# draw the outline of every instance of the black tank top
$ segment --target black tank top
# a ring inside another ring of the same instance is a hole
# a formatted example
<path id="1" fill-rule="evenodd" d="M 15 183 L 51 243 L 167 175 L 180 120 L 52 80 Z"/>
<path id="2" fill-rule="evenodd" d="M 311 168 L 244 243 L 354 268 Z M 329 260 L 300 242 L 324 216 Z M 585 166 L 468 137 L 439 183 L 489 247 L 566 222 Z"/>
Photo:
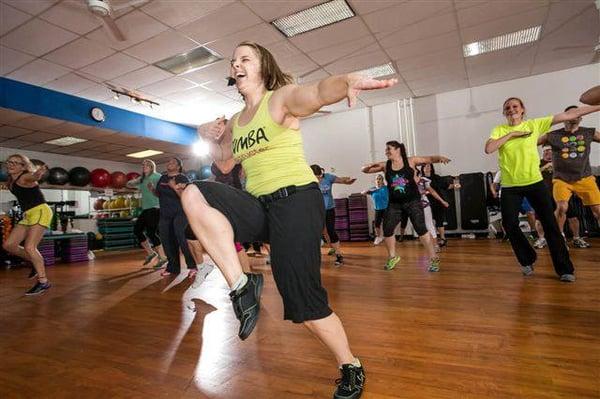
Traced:
<path id="1" fill-rule="evenodd" d="M 415 171 L 405 161 L 403 168 L 397 171 L 392 169 L 392 161 L 388 160 L 386 164 L 386 169 L 385 176 L 387 183 L 389 198 L 389 203 L 404 203 L 416 200 L 420 200 L 420 196 L 418 188 L 414 179 L 414 175 Z"/>
<path id="2" fill-rule="evenodd" d="M 45 198 L 38 185 L 31 187 L 23 187 L 18 185 L 17 183 L 21 176 L 27 172 L 24 172 L 16 178 L 12 183 L 9 188 L 10 192 L 16 197 L 19 204 L 23 212 L 25 212 L 30 209 L 36 206 L 46 203 Z"/>
<path id="3" fill-rule="evenodd" d="M 219 169 L 215 163 L 212 163 L 211 168 L 212 173 L 215 177 L 215 181 L 237 188 L 242 190 L 242 186 L 240 178 L 241 164 L 237 163 L 235 165 L 229 173 L 225 174 Z"/>

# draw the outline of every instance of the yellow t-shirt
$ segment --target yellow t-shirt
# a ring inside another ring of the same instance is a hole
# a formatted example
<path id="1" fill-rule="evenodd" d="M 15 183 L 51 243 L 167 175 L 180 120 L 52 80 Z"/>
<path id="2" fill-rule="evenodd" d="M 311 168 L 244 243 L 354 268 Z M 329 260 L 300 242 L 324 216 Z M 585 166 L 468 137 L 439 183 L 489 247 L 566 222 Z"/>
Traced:
<path id="1" fill-rule="evenodd" d="M 246 190 L 254 196 L 258 196 L 272 193 L 281 188 L 293 185 L 299 186 L 318 181 L 305 160 L 302 136 L 299 130 L 284 127 L 274 122 L 269 113 L 268 103 L 273 91 L 267 91 L 263 97 L 255 115 L 249 123 L 244 126 L 238 126 L 238 115 L 233 119 L 233 137 L 232 148 L 234 157 L 237 162 L 241 162 L 246 178 Z"/>
<path id="2" fill-rule="evenodd" d="M 510 139 L 499 148 L 499 165 L 501 172 L 501 183 L 503 187 L 518 187 L 530 185 L 542 181 L 542 176 L 538 166 L 540 161 L 537 146 L 537 141 L 540 136 L 547 133 L 550 129 L 552 125 L 553 116 L 526 120 L 516 126 L 504 125 L 496 126 L 491 133 L 490 138 L 494 139 L 498 139 L 508 134 L 513 131 L 521 131 L 532 132 L 529 136 Z"/>

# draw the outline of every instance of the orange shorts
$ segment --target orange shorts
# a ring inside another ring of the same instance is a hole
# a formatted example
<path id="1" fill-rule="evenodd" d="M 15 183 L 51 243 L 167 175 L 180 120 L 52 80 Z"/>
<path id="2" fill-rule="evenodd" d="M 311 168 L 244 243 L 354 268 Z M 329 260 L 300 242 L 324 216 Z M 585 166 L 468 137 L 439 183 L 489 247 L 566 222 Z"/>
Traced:
<path id="1" fill-rule="evenodd" d="M 589 176 L 572 183 L 571 183 L 558 179 L 553 179 L 553 196 L 556 201 L 569 201 L 570 197 L 574 193 L 581 198 L 585 206 L 600 205 L 600 191 L 596 183 L 595 176 Z"/>

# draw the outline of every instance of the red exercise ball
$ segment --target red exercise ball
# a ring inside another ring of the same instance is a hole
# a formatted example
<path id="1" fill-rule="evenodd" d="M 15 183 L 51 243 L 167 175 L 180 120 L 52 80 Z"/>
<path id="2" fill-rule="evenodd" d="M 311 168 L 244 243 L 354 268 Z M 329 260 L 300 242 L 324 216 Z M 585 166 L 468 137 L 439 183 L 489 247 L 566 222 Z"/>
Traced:
<path id="1" fill-rule="evenodd" d="M 103 205 L 105 201 L 104 199 L 100 198 L 96 200 L 93 206 L 95 210 L 101 210 L 103 209 Z"/>
<path id="2" fill-rule="evenodd" d="M 91 183 L 93 187 L 102 188 L 109 186 L 111 182 L 111 175 L 107 170 L 100 168 L 94 169 L 91 173 Z"/>
<path id="3" fill-rule="evenodd" d="M 126 183 L 127 183 L 127 179 L 126 175 L 122 172 L 118 171 L 111 173 L 111 186 L 116 189 L 125 187 Z"/>
<path id="4" fill-rule="evenodd" d="M 139 173 L 135 172 L 131 172 L 126 175 L 127 181 L 130 181 L 136 179 L 141 176 Z"/>

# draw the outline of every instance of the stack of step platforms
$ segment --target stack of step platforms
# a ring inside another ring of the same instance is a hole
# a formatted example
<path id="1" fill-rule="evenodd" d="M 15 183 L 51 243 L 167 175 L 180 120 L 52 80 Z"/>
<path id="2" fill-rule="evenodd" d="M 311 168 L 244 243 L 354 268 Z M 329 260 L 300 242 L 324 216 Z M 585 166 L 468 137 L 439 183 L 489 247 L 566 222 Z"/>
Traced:
<path id="1" fill-rule="evenodd" d="M 348 207 L 348 198 L 338 198 L 334 200 L 335 202 L 335 228 L 341 242 L 342 241 L 350 241 L 349 225 L 350 226 L 349 220 Z"/>
<path id="2" fill-rule="evenodd" d="M 135 248 L 137 245 L 134 233 L 134 224 L 130 218 L 106 218 L 106 219 L 97 219 L 98 230 L 103 236 L 105 250 L 114 250 Z"/>
<path id="3" fill-rule="evenodd" d="M 55 244 L 53 240 L 44 239 L 38 244 L 38 249 L 44 260 L 44 266 L 50 266 L 55 264 Z"/>
<path id="4" fill-rule="evenodd" d="M 83 236 L 68 239 L 62 242 L 61 255 L 63 261 L 69 263 L 75 262 L 88 261 L 88 241 L 86 235 L 81 235 Z"/>
<path id="5" fill-rule="evenodd" d="M 351 194 L 348 200 L 349 218 L 349 227 L 350 241 L 369 241 L 369 235 L 368 214 L 367 209 L 367 199 L 365 195 L 359 194 Z"/>

